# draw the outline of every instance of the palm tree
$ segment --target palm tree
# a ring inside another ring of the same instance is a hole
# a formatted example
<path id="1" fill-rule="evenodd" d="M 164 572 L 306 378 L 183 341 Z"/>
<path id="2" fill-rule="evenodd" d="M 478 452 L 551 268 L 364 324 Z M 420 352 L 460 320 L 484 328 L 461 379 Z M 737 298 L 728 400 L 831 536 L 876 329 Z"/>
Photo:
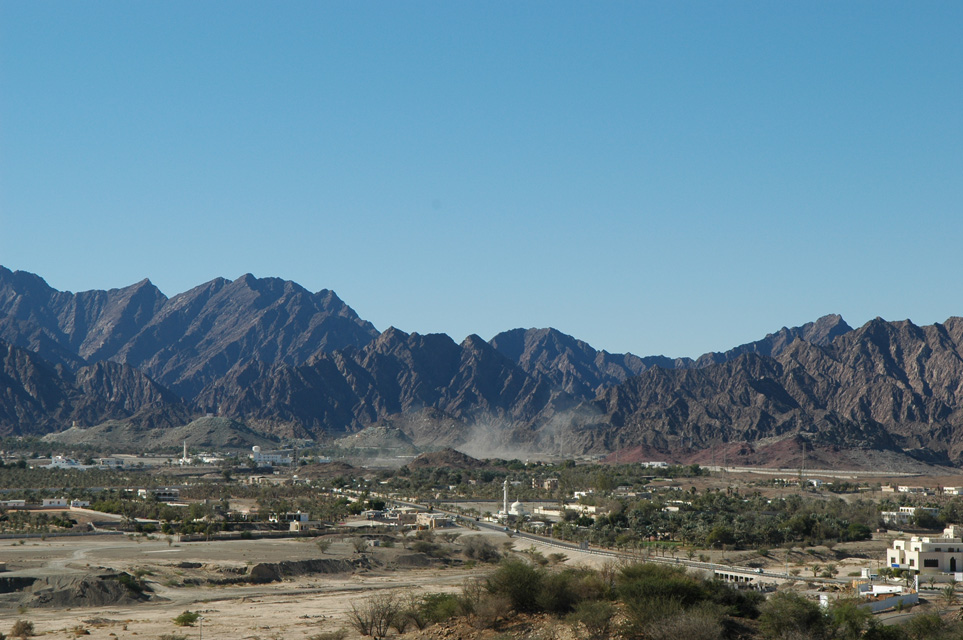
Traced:
<path id="1" fill-rule="evenodd" d="M 810 569 L 813 573 L 813 578 L 817 577 L 822 567 L 818 564 L 814 564 L 809 567 Z"/>
<path id="2" fill-rule="evenodd" d="M 940 597 L 942 601 L 947 609 L 951 608 L 956 603 L 957 595 L 955 588 L 955 583 L 951 583 L 940 590 Z"/>

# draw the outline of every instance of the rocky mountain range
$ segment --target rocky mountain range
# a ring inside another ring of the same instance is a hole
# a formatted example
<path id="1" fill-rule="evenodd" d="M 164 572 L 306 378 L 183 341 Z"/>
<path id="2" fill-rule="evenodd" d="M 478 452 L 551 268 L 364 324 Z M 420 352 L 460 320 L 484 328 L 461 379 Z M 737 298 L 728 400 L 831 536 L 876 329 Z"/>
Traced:
<path id="1" fill-rule="evenodd" d="M 784 328 L 753 343 L 691 359 L 607 353 L 553 329 L 513 329 L 486 341 L 473 334 L 459 343 L 444 334 L 406 333 L 392 327 L 380 333 L 329 290 L 312 293 L 292 282 L 246 275 L 234 280 L 217 279 L 169 299 L 147 280 L 122 289 L 73 293 L 53 290 L 37 275 L 0 269 L 0 435 L 44 433 L 119 421 L 143 429 L 174 429 L 205 413 L 233 419 L 268 436 L 334 439 L 372 427 L 403 433 L 419 448 L 452 446 L 477 455 L 519 452 L 568 455 L 621 451 L 623 455 L 689 461 L 715 450 L 749 451 L 755 462 L 783 460 L 807 449 L 873 451 L 944 464 L 963 462 L 963 319 L 923 327 L 877 319 L 855 330 L 834 314 L 796 328 Z"/>

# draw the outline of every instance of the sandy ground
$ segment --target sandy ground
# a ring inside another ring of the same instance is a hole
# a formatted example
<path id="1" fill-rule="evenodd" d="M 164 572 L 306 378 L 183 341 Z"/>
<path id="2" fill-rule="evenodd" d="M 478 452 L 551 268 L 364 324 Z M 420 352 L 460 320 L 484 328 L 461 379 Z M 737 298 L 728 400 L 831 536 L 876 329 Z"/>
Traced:
<path id="1" fill-rule="evenodd" d="M 169 586 L 196 575 L 263 562 L 320 558 L 357 557 L 347 540 L 338 539 L 323 555 L 310 540 L 258 540 L 200 543 L 169 543 L 164 539 L 149 540 L 124 536 L 53 538 L 47 540 L 7 541 L 0 547 L 0 560 L 7 562 L 10 571 L 0 576 L 82 573 L 102 568 L 128 571 L 145 570 L 150 573 L 144 576 L 155 593 L 155 601 L 128 606 L 61 609 L 36 608 L 24 611 L 0 609 L 0 632 L 6 632 L 19 617 L 33 622 L 38 635 L 55 640 L 74 638 L 82 628 L 92 640 L 113 640 L 138 637 L 158 638 L 166 634 L 229 640 L 303 638 L 347 626 L 345 617 L 351 606 L 377 591 L 390 590 L 400 595 L 459 590 L 466 580 L 483 576 L 490 567 L 463 568 L 391 569 L 391 555 L 407 553 L 400 547 L 372 550 L 371 555 L 389 566 L 348 574 L 317 574 L 265 585 L 195 586 Z M 186 609 L 203 613 L 202 626 L 178 627 L 171 620 Z M 597 565 L 608 560 L 579 552 L 566 553 L 570 562 Z M 500 550 L 507 535 L 457 530 L 464 535 L 488 535 Z M 536 543 L 535 547 L 547 555 L 559 550 Z M 533 544 L 515 539 L 517 550 L 528 549 Z M 183 568 L 180 563 L 200 563 L 202 568 Z"/>

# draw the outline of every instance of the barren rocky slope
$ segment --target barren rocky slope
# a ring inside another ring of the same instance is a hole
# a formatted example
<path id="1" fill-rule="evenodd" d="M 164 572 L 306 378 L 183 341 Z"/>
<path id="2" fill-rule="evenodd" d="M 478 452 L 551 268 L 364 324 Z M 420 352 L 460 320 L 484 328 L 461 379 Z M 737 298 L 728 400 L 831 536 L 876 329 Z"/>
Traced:
<path id="1" fill-rule="evenodd" d="M 756 342 L 694 359 L 607 353 L 553 329 L 517 329 L 498 334 L 488 343 L 473 334 L 460 343 L 443 334 L 423 335 L 390 328 L 381 334 L 330 291 L 311 293 L 293 282 L 245 275 L 233 281 L 217 279 L 168 299 L 146 280 L 122 289 L 76 293 L 55 291 L 36 275 L 0 269 L 0 434 L 60 431 L 76 421 L 84 427 L 115 419 L 147 428 L 185 425 L 200 413 L 216 414 L 277 435 L 305 437 L 340 436 L 374 425 L 400 430 L 418 447 L 459 446 L 474 453 L 550 452 L 568 455 L 633 448 L 678 459 L 692 458 L 693 451 L 748 442 L 753 448 L 818 446 L 884 451 L 942 463 L 963 461 L 963 319 L 929 326 L 877 319 L 853 331 L 839 316 L 826 316 L 797 328 L 784 328 Z"/>
<path id="2" fill-rule="evenodd" d="M 366 344 L 378 334 L 371 324 L 362 320 L 329 289 L 313 294 L 295 283 L 273 278 L 258 279 L 249 274 L 232 281 L 219 278 L 169 299 L 147 280 L 122 289 L 74 293 L 55 291 L 37 275 L 0 268 L 0 339 L 38 353 L 43 359 L 76 368 L 88 362 L 113 360 L 134 366 L 189 399 L 205 385 L 223 376 L 234 364 L 255 360 L 301 364 L 317 353 Z"/>
<path id="3" fill-rule="evenodd" d="M 963 413 L 960 406 L 963 390 L 963 320 L 953 317 L 945 323 L 920 328 L 908 321 L 890 323 L 877 318 L 856 330 L 838 337 L 823 347 L 798 338 L 775 358 L 747 353 L 730 362 L 689 370 L 651 370 L 608 390 L 588 405 L 590 418 L 569 425 L 569 435 L 583 448 L 611 449 L 618 446 L 643 444 L 651 450 L 674 452 L 707 448 L 729 442 L 759 443 L 803 435 L 803 442 L 840 447 L 901 451 L 938 462 L 959 462 L 963 453 Z"/>

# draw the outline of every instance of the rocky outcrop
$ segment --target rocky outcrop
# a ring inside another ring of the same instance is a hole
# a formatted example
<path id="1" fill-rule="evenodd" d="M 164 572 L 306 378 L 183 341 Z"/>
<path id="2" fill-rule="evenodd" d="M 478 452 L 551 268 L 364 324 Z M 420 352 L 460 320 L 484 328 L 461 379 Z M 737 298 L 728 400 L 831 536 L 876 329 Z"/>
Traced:
<path id="1" fill-rule="evenodd" d="M 164 423 L 163 414 L 180 421 L 190 413 L 177 397 L 134 369 L 115 363 L 100 363 L 72 372 L 62 366 L 53 366 L 31 352 L 0 341 L 0 435 L 35 435 L 63 430 L 75 422 L 89 426 L 110 419 L 135 419 L 155 424 Z"/>
<path id="2" fill-rule="evenodd" d="M 417 447 L 456 446 L 481 457 L 522 455 L 525 451 L 570 455 L 626 449 L 691 458 L 692 451 L 744 443 L 759 457 L 763 447 L 779 443 L 788 457 L 792 448 L 814 445 L 894 452 L 932 461 L 963 462 L 963 323 L 958 317 L 930 327 L 876 319 L 855 330 L 834 314 L 724 352 L 707 353 L 695 360 L 607 353 L 553 329 L 517 329 L 498 334 L 488 343 L 473 334 L 459 344 L 444 334 L 405 333 L 392 327 L 380 334 L 330 291 L 312 293 L 292 282 L 246 275 L 234 280 L 217 279 L 168 299 L 147 280 L 121 289 L 72 293 L 55 291 L 36 275 L 0 269 L 0 434 L 60 432 L 75 421 L 81 426 L 121 420 L 132 437 L 151 429 L 185 425 L 200 412 L 235 419 L 278 436 L 337 438 L 374 426 L 375 432 L 401 433 Z M 248 443 L 252 439 L 234 424 L 216 429 L 211 439 Z"/>
<path id="3" fill-rule="evenodd" d="M 169 299 L 148 280 L 120 289 L 74 293 L 56 291 L 34 274 L 0 268 L 0 339 L 35 352 L 49 362 L 76 369 L 86 364 L 112 360 L 135 367 L 187 399 L 238 364 L 254 360 L 275 363 L 302 364 L 318 353 L 367 344 L 378 334 L 372 325 L 361 319 L 329 289 L 313 294 L 295 283 L 273 278 L 258 279 L 249 274 L 232 281 L 219 278 Z"/>
<path id="4" fill-rule="evenodd" d="M 354 560 L 336 559 L 319 559 L 296 561 L 287 561 L 276 563 L 259 563 L 252 566 L 247 578 L 248 583 L 261 584 L 280 581 L 286 578 L 315 574 L 351 573 L 357 569 L 371 567 L 367 558 L 362 557 Z"/>
<path id="5" fill-rule="evenodd" d="M 963 458 L 963 320 L 953 317 L 945 323 L 920 328 L 909 321 L 889 323 L 877 318 L 856 330 L 839 335 L 830 344 L 818 345 L 798 337 L 774 358 L 749 351 L 731 361 L 688 370 L 654 369 L 604 392 L 590 404 L 592 417 L 569 423 L 569 437 L 588 449 L 610 450 L 620 446 L 645 446 L 651 451 L 680 452 L 734 442 L 752 443 L 801 436 L 807 441 L 840 447 L 900 451 L 916 456 L 918 449 L 936 453 L 934 460 L 958 462 Z"/>
<path id="6" fill-rule="evenodd" d="M 454 420 L 461 428 L 478 419 L 495 417 L 512 423 L 531 421 L 552 401 L 561 399 L 570 404 L 574 401 L 552 390 L 550 383 L 528 375 L 478 336 L 469 336 L 459 345 L 444 334 L 429 335 L 409 334 L 391 327 L 365 348 L 318 355 L 311 363 L 299 367 L 281 366 L 270 367 L 256 362 L 238 367 L 199 395 L 198 400 L 203 406 L 218 406 L 222 412 L 264 419 L 271 418 L 298 422 L 318 434 L 322 432 L 356 431 L 393 416 L 418 413 L 427 421 Z"/>

